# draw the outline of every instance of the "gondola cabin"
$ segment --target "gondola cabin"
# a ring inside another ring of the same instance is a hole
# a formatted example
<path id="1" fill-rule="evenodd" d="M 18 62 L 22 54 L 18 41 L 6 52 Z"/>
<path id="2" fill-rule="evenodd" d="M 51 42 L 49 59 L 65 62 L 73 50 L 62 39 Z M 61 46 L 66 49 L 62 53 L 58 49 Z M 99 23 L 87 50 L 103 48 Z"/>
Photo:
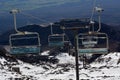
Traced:
<path id="1" fill-rule="evenodd" d="M 19 54 L 36 54 L 40 53 L 40 38 L 38 33 L 36 32 L 18 32 L 20 33 L 13 34 L 12 33 L 9 37 L 10 50 L 10 54 L 18 55 Z"/>
<path id="2" fill-rule="evenodd" d="M 78 53 L 81 54 L 104 54 L 108 53 L 108 47 L 109 49 L 108 45 L 109 46 L 108 42 L 108 38 L 107 34 L 98 32 L 93 32 L 91 33 L 80 33 L 78 36 Z"/>

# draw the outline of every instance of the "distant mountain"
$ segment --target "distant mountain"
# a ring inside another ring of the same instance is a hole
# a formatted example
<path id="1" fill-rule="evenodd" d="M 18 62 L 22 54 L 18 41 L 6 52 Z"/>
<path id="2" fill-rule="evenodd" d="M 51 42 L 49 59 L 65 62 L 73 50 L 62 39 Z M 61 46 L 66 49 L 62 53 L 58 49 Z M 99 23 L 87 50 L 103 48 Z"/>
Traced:
<path id="1" fill-rule="evenodd" d="M 36 24 L 32 25 L 27 25 L 18 29 L 21 31 L 24 31 L 37 32 L 40 34 L 41 42 L 42 46 L 47 46 L 48 42 L 48 37 L 50 34 L 50 25 L 49 25 L 46 27 L 42 27 L 38 25 L 34 25 Z M 110 41 L 110 47 L 111 51 L 118 51 L 116 50 L 119 45 L 118 45 L 120 42 L 119 43 L 120 39 L 120 35 L 118 34 L 120 34 L 120 30 L 116 30 L 114 27 L 104 24 L 102 24 L 101 32 L 107 33 L 109 37 Z M 64 32 L 60 29 L 60 25 L 62 26 L 69 27 L 85 25 L 90 24 L 87 22 L 81 21 L 78 19 L 72 19 L 74 20 L 67 21 L 63 21 L 55 22 L 53 26 L 53 33 L 59 33 L 57 34 L 62 33 Z M 1 46 L 3 44 L 8 44 L 9 42 L 8 43 L 9 39 L 9 35 L 15 33 L 15 31 L 13 30 L 9 31 L 8 31 L 1 35 L 0 37 L 1 37 L 0 42 Z M 74 43 L 73 40 L 74 42 L 74 37 L 73 39 L 74 33 L 71 31 L 65 30 L 65 32 L 68 36 L 71 42 Z M 96 29 L 98 25 L 97 21 L 95 25 L 96 27 Z M 82 30 L 79 32 L 84 31 L 88 31 L 86 30 Z"/>

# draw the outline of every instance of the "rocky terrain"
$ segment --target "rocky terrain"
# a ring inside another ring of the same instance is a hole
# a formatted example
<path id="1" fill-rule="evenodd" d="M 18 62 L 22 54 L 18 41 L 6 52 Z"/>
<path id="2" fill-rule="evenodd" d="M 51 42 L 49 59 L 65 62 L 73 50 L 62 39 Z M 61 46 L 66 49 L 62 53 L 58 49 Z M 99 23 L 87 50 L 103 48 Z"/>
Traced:
<path id="1" fill-rule="evenodd" d="M 0 79 L 3 80 L 12 80 L 16 79 L 25 80 L 74 80 L 76 79 L 75 74 L 75 57 L 70 55 L 67 53 L 61 53 L 55 56 L 54 57 L 59 61 L 55 63 L 54 63 L 42 61 L 36 62 L 31 63 L 25 62 L 9 55 L 4 49 L 1 49 L 0 52 Z M 104 55 L 102 55 L 96 59 L 96 60 L 89 64 L 87 64 L 87 68 L 83 68 L 83 65 L 82 61 L 79 61 L 79 75 L 81 80 L 120 80 L 120 73 L 119 75 L 120 69 L 120 53 L 114 52 L 115 53 L 111 53 Z M 49 55 L 49 51 L 45 51 L 40 55 Z"/>

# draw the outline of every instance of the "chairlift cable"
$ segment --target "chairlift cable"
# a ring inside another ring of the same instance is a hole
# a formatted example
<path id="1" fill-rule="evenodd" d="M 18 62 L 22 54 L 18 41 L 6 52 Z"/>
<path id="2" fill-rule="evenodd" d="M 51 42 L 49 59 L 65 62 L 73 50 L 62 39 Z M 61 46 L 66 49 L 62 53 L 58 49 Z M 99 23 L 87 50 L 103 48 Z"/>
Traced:
<path id="1" fill-rule="evenodd" d="M 37 17 L 30 14 L 25 13 L 21 12 L 22 15 L 28 16 L 34 19 L 44 22 L 46 22 L 50 23 L 50 21 L 43 19 L 41 19 Z M 8 8 L 9 9 L 18 9 L 16 8 L 12 8 L 11 6 L 6 4 L 2 4 L 2 6 L 4 6 Z M 9 10 L 6 10 L 3 12 L 7 11 Z"/>
<path id="2" fill-rule="evenodd" d="M 96 4 L 96 0 L 93 1 L 92 11 L 90 19 L 90 24 L 92 24 L 92 31 L 94 31 L 94 22 L 93 18 L 95 10 L 94 9 L 94 8 Z M 90 32 L 90 27 L 89 30 Z"/>
<path id="3" fill-rule="evenodd" d="M 94 9 L 96 4 L 96 0 L 93 1 L 93 4 L 92 9 L 93 7 L 92 12 L 90 19 L 90 21 L 93 21 L 93 18 L 95 10 Z"/>
<path id="4" fill-rule="evenodd" d="M 43 19 L 37 17 L 30 14 L 25 13 L 21 13 L 21 14 L 29 17 L 43 22 L 47 22 L 50 23 L 50 21 Z"/>

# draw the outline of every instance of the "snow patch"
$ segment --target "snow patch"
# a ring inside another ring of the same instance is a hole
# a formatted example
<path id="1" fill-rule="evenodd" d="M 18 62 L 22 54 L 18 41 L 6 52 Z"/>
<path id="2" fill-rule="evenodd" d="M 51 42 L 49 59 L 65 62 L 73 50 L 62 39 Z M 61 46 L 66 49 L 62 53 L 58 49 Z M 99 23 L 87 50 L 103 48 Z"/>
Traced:
<path id="1" fill-rule="evenodd" d="M 47 51 L 45 51 L 40 54 L 42 55 L 50 55 L 47 53 L 51 52 L 49 50 Z"/>
<path id="2" fill-rule="evenodd" d="M 66 63 L 75 64 L 75 58 L 67 53 L 63 53 L 59 54 L 56 58 L 60 59 L 59 60 L 59 64 L 65 64 Z"/>

